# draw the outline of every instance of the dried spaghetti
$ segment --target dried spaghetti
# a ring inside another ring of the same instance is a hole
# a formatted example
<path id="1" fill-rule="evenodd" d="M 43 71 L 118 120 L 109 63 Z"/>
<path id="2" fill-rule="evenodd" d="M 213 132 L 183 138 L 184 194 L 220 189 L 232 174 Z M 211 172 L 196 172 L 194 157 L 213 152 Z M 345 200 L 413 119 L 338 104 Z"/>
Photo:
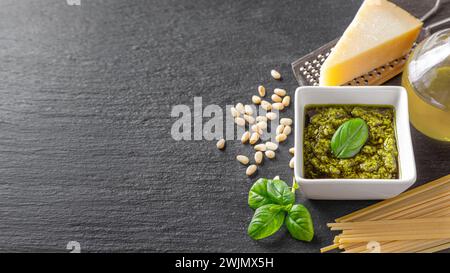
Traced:
<path id="1" fill-rule="evenodd" d="M 320 252 L 326 252 L 335 249 L 342 249 L 345 253 L 392 252 L 419 252 L 424 253 L 435 252 L 450 248 L 450 174 L 436 180 L 408 191 L 397 196 L 339 218 L 333 223 L 328 224 L 331 230 L 338 230 L 342 232 L 335 237 L 332 245 L 322 248 Z"/>

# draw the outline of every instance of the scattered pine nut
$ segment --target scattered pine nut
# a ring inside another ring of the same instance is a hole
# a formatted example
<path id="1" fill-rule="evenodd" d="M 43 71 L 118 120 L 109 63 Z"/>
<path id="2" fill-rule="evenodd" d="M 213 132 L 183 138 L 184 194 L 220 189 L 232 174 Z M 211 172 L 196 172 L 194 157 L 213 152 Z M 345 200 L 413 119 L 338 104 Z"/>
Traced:
<path id="1" fill-rule="evenodd" d="M 258 96 L 254 95 L 253 97 L 252 95 L 252 102 L 257 105 L 259 105 L 261 102 L 261 98 Z"/>
<path id="2" fill-rule="evenodd" d="M 257 123 L 257 125 L 260 129 L 264 130 L 267 129 L 267 122 L 263 121 L 261 121 Z"/>
<path id="3" fill-rule="evenodd" d="M 258 165 L 260 165 L 262 163 L 263 157 L 263 153 L 261 151 L 257 151 L 254 156 L 255 163 Z"/>
<path id="4" fill-rule="evenodd" d="M 281 75 L 278 71 L 274 70 L 271 70 L 271 75 L 275 80 L 279 80 L 281 79 Z"/>
<path id="5" fill-rule="evenodd" d="M 282 134 L 285 126 L 281 124 L 279 125 L 278 125 L 276 129 L 276 133 L 277 135 Z"/>
<path id="6" fill-rule="evenodd" d="M 293 169 L 294 168 L 295 158 L 294 156 L 290 161 L 289 163 L 289 167 Z"/>
<path id="7" fill-rule="evenodd" d="M 275 176 L 272 180 L 280 180 L 280 177 L 279 176 Z"/>
<path id="8" fill-rule="evenodd" d="M 250 134 L 251 135 L 249 131 L 247 131 L 242 135 L 241 140 L 242 144 L 243 144 L 247 143 L 250 138 Z"/>
<path id="9" fill-rule="evenodd" d="M 287 136 L 285 134 L 281 134 L 276 136 L 276 141 L 280 143 L 286 140 Z"/>
<path id="10" fill-rule="evenodd" d="M 253 164 L 249 166 L 246 170 L 246 175 L 249 176 L 253 175 L 257 170 L 257 166 Z"/>
<path id="11" fill-rule="evenodd" d="M 266 144 L 258 144 L 254 146 L 254 149 L 257 151 L 266 151 L 267 149 L 265 145 Z"/>
<path id="12" fill-rule="evenodd" d="M 245 119 L 240 117 L 236 117 L 235 120 L 235 122 L 238 126 L 243 127 L 245 126 Z"/>
<path id="13" fill-rule="evenodd" d="M 271 97 L 272 101 L 275 102 L 279 103 L 282 102 L 282 98 L 276 94 L 273 94 Z"/>
<path id="14" fill-rule="evenodd" d="M 272 109 L 272 105 L 268 102 L 264 100 L 261 101 L 261 106 L 264 110 L 269 111 Z"/>
<path id="15" fill-rule="evenodd" d="M 288 107 L 290 104 L 290 98 L 291 100 L 290 96 L 285 96 L 282 101 L 282 104 L 286 107 Z"/>
<path id="16" fill-rule="evenodd" d="M 236 158 L 241 164 L 246 165 L 249 163 L 249 158 L 247 156 L 241 155 L 237 155 Z"/>
<path id="17" fill-rule="evenodd" d="M 225 141 L 224 139 L 220 139 L 216 144 L 216 145 L 219 150 L 223 150 L 225 147 Z"/>
<path id="18" fill-rule="evenodd" d="M 284 109 L 284 105 L 282 103 L 278 102 L 272 104 L 272 108 L 276 110 L 282 110 Z"/>
<path id="19" fill-rule="evenodd" d="M 275 157 L 275 152 L 271 150 L 267 150 L 266 152 L 265 150 L 265 156 L 270 159 L 276 158 Z"/>
<path id="20" fill-rule="evenodd" d="M 278 146 L 278 145 L 272 142 L 266 142 L 265 145 L 268 150 L 272 150 L 273 151 L 277 150 Z"/>
<path id="21" fill-rule="evenodd" d="M 270 120 L 275 120 L 277 118 L 277 114 L 274 112 L 270 112 L 266 113 L 266 118 Z"/>
<path id="22" fill-rule="evenodd" d="M 289 149 L 289 151 L 293 156 L 295 153 L 295 148 L 293 147 Z"/>
<path id="23" fill-rule="evenodd" d="M 254 117 L 250 115 L 244 114 L 244 116 L 243 116 L 245 120 L 246 121 L 250 124 L 254 124 L 255 123 L 255 119 Z"/>
<path id="24" fill-rule="evenodd" d="M 281 97 L 284 97 L 286 94 L 287 93 L 285 89 L 277 88 L 275 88 L 274 91 L 274 93 Z"/>
<path id="25" fill-rule="evenodd" d="M 292 129 L 291 126 L 287 125 L 288 126 L 285 126 L 283 130 L 283 134 L 287 135 L 287 136 L 291 133 Z"/>
<path id="26" fill-rule="evenodd" d="M 255 124 L 251 127 L 251 129 L 252 131 L 259 134 L 260 135 L 264 134 L 263 133 L 263 130 L 260 128 Z"/>
<path id="27" fill-rule="evenodd" d="M 288 126 L 292 125 L 292 119 L 288 118 L 283 118 L 280 120 L 280 124 L 287 126 L 290 125 Z"/>
<path id="28" fill-rule="evenodd" d="M 249 115 L 253 115 L 253 108 L 249 105 L 245 105 L 244 108 L 245 113 Z"/>
<path id="29" fill-rule="evenodd" d="M 267 117 L 265 116 L 257 116 L 256 119 L 257 123 L 258 122 L 262 121 L 267 122 Z"/>
<path id="30" fill-rule="evenodd" d="M 235 117 L 239 117 L 240 113 L 237 111 L 235 107 L 231 107 L 230 111 L 232 116 Z"/>
<path id="31" fill-rule="evenodd" d="M 242 114 L 246 113 L 245 112 L 244 105 L 241 103 L 237 103 L 235 107 L 238 112 Z"/>
<path id="32" fill-rule="evenodd" d="M 259 134 L 255 132 L 256 133 L 251 134 L 250 141 L 249 140 L 250 144 L 254 145 L 252 144 L 254 144 L 259 140 L 260 136 Z"/>
<path id="33" fill-rule="evenodd" d="M 260 85 L 258 88 L 258 92 L 261 97 L 264 97 L 266 93 L 265 88 L 264 86 Z"/>

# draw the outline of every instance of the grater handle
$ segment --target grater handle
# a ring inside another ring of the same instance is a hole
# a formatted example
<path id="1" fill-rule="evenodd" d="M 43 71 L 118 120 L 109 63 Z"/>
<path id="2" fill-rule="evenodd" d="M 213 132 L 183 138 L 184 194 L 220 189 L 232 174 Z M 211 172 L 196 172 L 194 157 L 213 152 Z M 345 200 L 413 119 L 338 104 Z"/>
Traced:
<path id="1" fill-rule="evenodd" d="M 425 21 L 430 17 L 436 13 L 439 8 L 441 4 L 441 0 L 436 0 L 435 5 L 425 14 L 419 19 L 424 22 Z"/>
<path id="2" fill-rule="evenodd" d="M 442 20 L 436 22 L 432 24 L 431 24 L 425 28 L 427 31 L 431 31 L 434 28 L 445 24 L 449 22 L 450 22 L 450 17 L 446 18 Z"/>

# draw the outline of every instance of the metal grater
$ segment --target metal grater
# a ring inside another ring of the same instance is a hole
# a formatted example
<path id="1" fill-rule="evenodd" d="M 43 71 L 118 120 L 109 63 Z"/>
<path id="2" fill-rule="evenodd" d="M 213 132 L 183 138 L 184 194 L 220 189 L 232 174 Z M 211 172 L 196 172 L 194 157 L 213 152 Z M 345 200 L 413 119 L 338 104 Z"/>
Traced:
<path id="1" fill-rule="evenodd" d="M 300 86 L 307 85 L 319 86 L 320 69 L 325 60 L 329 55 L 333 47 L 335 46 L 339 39 L 339 37 L 312 52 L 293 62 L 292 67 L 294 75 Z M 344 85 L 360 86 L 371 85 L 380 85 L 402 72 L 405 64 L 410 54 L 417 44 L 415 42 L 409 53 L 402 57 L 394 60 L 367 73 L 348 82 Z M 431 28 L 432 28 L 447 22 L 449 18 L 448 18 L 422 29 L 422 30 L 417 41 L 421 41 L 431 34 Z M 440 5 L 440 0 L 437 0 L 433 8 L 420 19 L 424 22 L 427 19 L 437 11 Z"/>

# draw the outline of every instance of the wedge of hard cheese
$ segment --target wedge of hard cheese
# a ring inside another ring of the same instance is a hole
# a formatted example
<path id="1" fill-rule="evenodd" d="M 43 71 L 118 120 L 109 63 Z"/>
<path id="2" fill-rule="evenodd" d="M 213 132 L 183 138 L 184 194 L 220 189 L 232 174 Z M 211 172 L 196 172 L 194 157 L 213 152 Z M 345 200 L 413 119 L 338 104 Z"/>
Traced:
<path id="1" fill-rule="evenodd" d="M 319 83 L 322 86 L 330 86 L 346 84 L 349 81 L 408 53 L 418 36 L 422 26 L 422 22 L 394 4 L 385 0 L 365 0 L 353 20 L 321 67 Z"/>

